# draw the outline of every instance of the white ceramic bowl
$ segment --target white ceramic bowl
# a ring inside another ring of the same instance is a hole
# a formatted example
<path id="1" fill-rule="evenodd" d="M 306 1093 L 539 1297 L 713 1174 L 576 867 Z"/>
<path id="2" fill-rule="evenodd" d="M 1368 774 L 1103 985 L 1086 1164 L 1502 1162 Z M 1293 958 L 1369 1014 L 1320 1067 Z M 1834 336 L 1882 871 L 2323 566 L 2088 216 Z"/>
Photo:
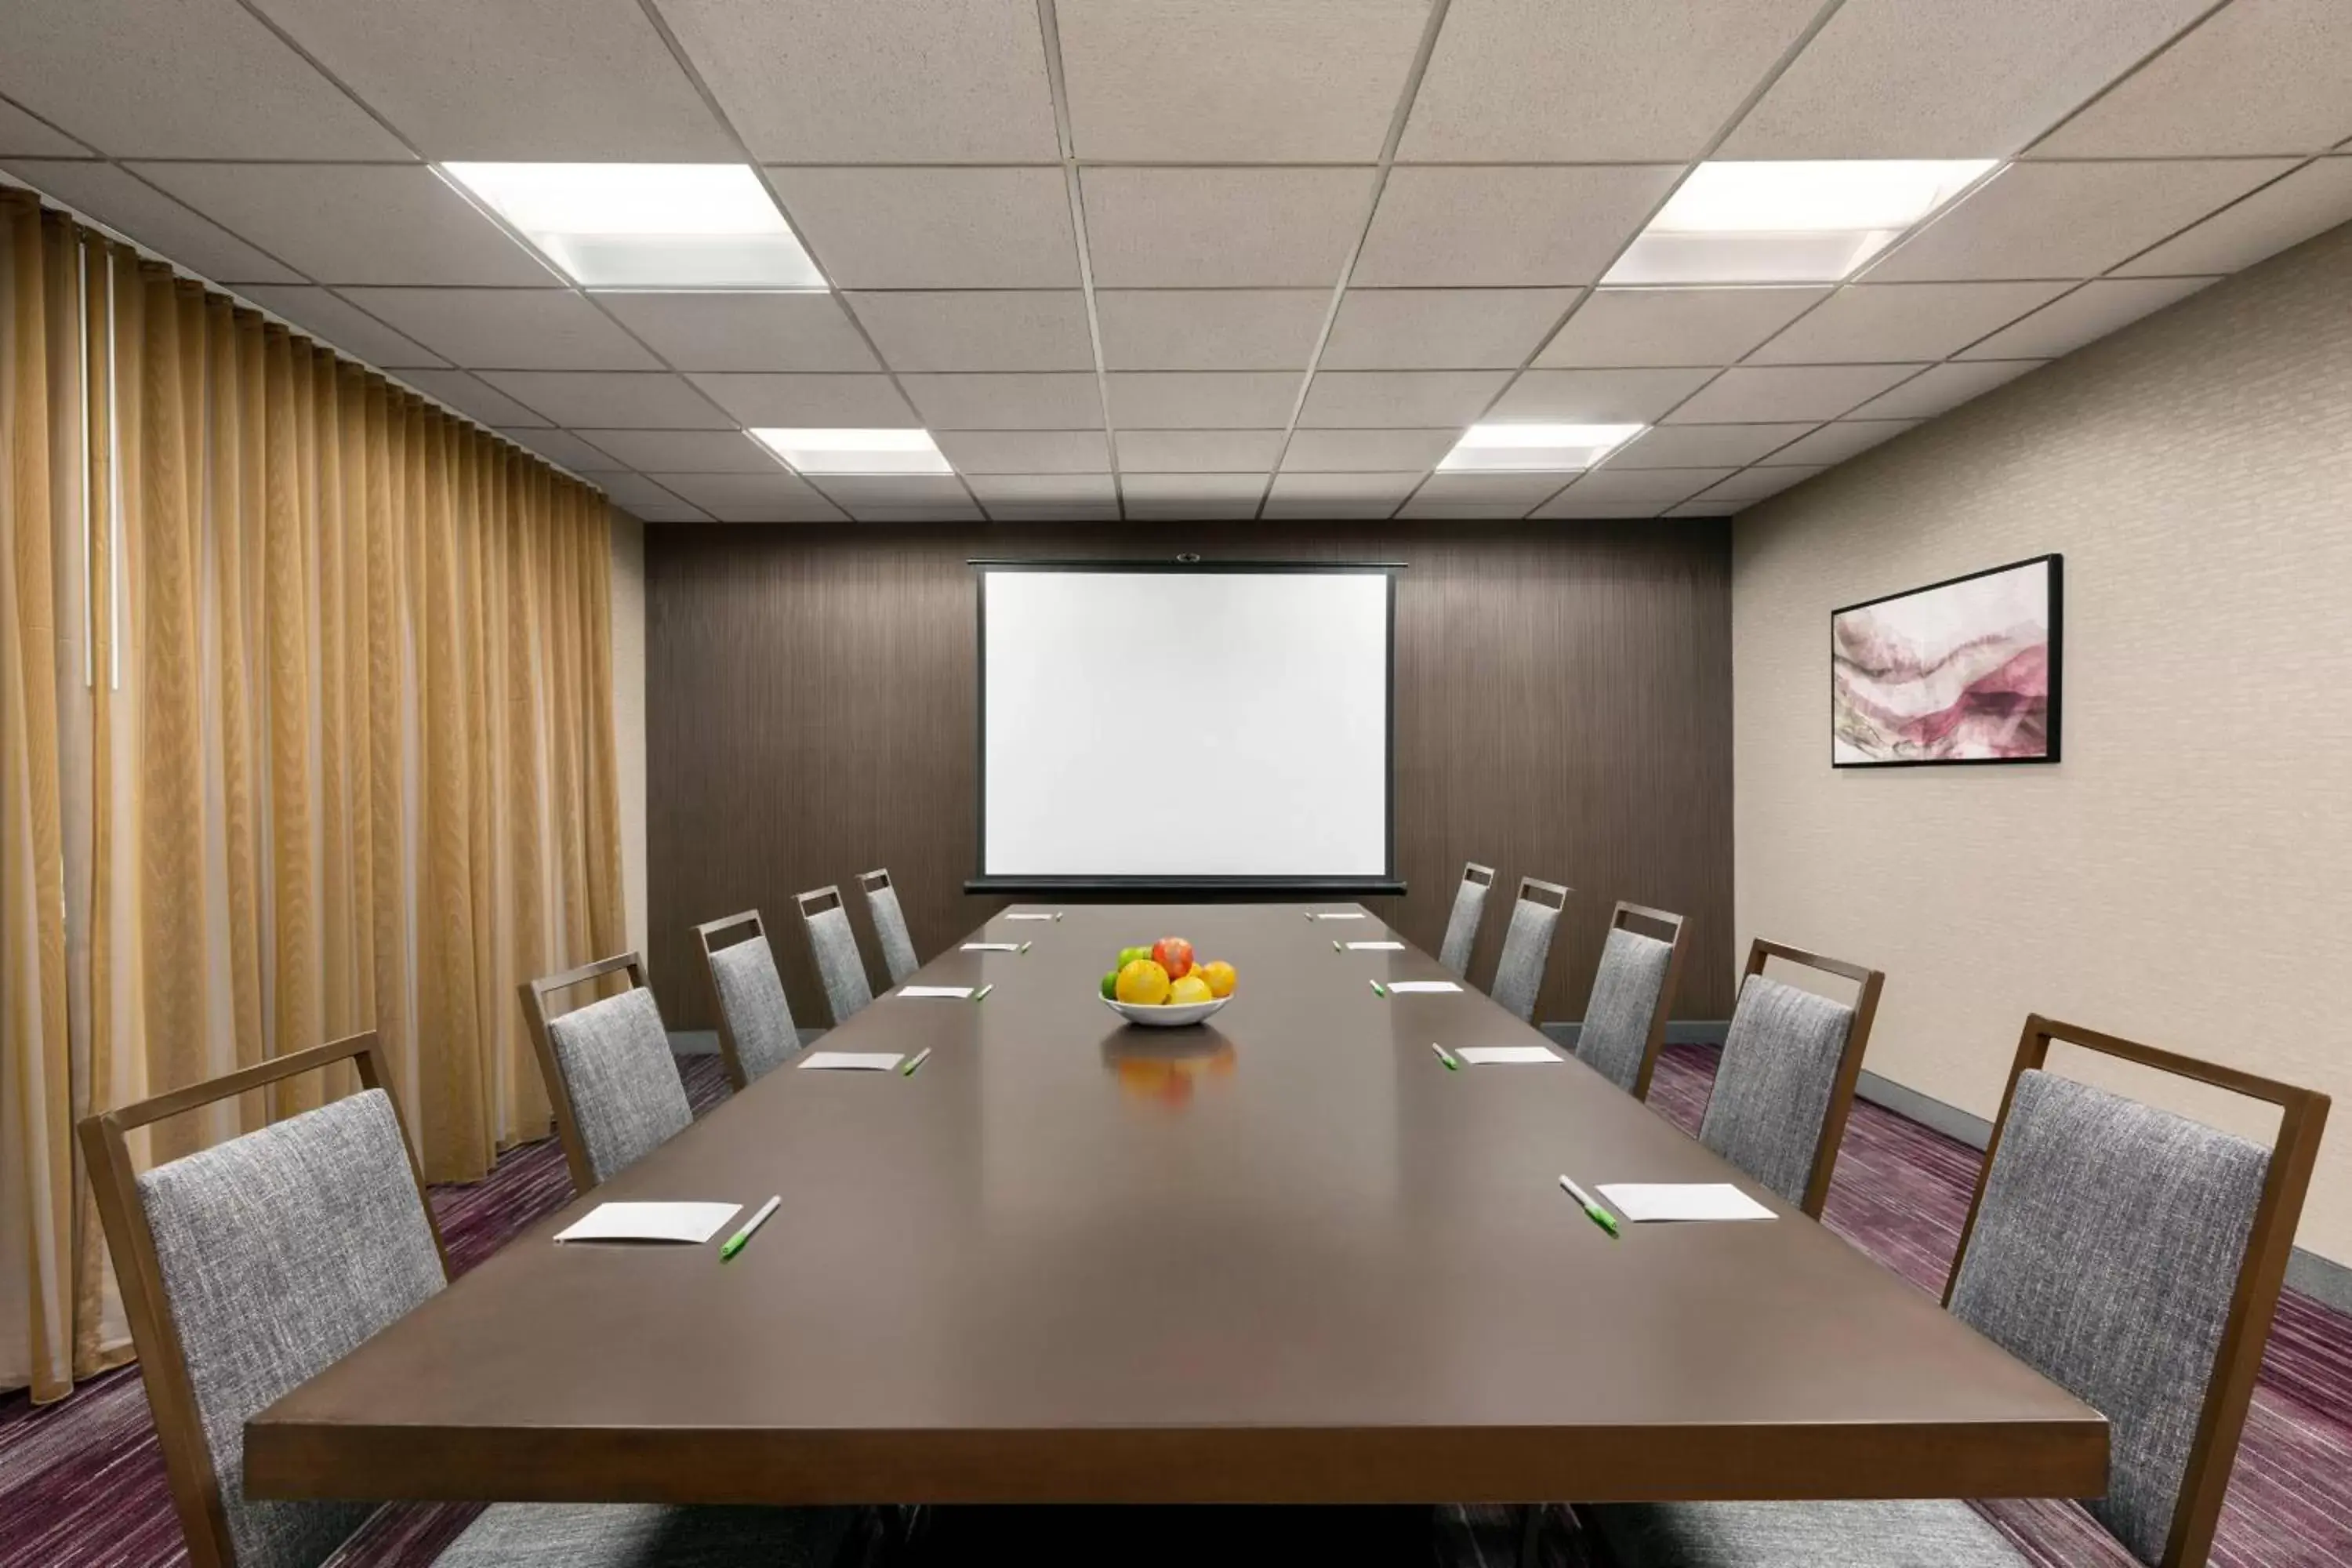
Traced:
<path id="1" fill-rule="evenodd" d="M 1125 1003 L 1108 998 L 1102 999 L 1106 1005 L 1131 1024 L 1155 1027 L 1174 1027 L 1194 1025 L 1203 1022 L 1223 1007 L 1232 998 L 1227 996 L 1194 1004 L 1150 1005 Z"/>

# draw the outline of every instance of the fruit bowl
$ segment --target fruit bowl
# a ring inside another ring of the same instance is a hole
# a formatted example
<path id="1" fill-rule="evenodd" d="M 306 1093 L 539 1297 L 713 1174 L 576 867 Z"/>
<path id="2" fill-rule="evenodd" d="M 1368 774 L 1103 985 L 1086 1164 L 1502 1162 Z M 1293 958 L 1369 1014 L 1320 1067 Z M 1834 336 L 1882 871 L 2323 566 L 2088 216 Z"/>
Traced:
<path id="1" fill-rule="evenodd" d="M 1230 995 L 1196 1003 L 1149 1005 L 1125 1003 L 1103 997 L 1104 1004 L 1131 1024 L 1153 1027 L 1179 1027 L 1202 1023 L 1227 1005 L 1232 999 Z"/>

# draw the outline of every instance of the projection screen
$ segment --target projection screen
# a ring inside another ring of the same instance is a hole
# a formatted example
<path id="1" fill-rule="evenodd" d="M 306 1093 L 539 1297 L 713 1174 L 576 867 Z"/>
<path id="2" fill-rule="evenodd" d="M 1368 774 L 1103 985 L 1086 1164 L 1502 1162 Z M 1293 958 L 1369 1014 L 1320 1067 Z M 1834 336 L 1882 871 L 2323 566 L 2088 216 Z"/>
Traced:
<path id="1" fill-rule="evenodd" d="M 1271 563 L 978 563 L 981 857 L 973 890 L 1135 889 L 1330 893 L 1393 891 L 1391 742 L 1394 567 Z"/>

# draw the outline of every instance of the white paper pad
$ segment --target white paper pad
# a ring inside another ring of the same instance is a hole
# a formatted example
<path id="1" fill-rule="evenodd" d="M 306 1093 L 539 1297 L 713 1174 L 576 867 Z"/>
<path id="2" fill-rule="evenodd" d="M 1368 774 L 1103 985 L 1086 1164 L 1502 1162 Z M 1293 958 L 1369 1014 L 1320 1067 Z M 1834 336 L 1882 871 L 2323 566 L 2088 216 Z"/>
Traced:
<path id="1" fill-rule="evenodd" d="M 895 994 L 903 998 L 917 998 L 970 1000 L 973 993 L 973 987 L 962 986 L 910 985 L 902 987 Z"/>
<path id="2" fill-rule="evenodd" d="M 1318 921 L 1345 921 L 1360 920 L 1368 918 L 1362 911 L 1339 911 L 1337 912 L 1318 912 L 1311 913 L 1309 918 Z"/>
<path id="3" fill-rule="evenodd" d="M 604 1202 L 555 1237 L 558 1243 L 597 1240 L 668 1242 L 699 1245 L 708 1241 L 742 1207 L 740 1204 L 713 1202 Z"/>
<path id="4" fill-rule="evenodd" d="M 1348 951 L 1402 951 L 1405 945 L 1402 942 L 1391 940 L 1349 942 L 1344 944 Z"/>
<path id="5" fill-rule="evenodd" d="M 1463 1062 L 1472 1065 L 1555 1065 L 1561 1059 L 1547 1047 L 1540 1046 L 1515 1046 L 1510 1047 L 1465 1047 L 1456 1049 L 1454 1054 Z"/>
<path id="6" fill-rule="evenodd" d="M 1386 983 L 1386 989 L 1392 994 L 1430 993 L 1450 993 L 1462 991 L 1462 986 L 1455 982 L 1438 980 L 1402 981 Z"/>
<path id="7" fill-rule="evenodd" d="M 818 1050 L 807 1053 L 797 1065 L 800 1069 L 889 1070 L 896 1068 L 903 1058 L 901 1053 Z"/>
<path id="8" fill-rule="evenodd" d="M 1769 1220 L 1777 1216 L 1730 1184 L 1618 1184 L 1601 1185 L 1597 1190 L 1625 1219 L 1637 1223 L 1663 1221 L 1727 1221 Z"/>
<path id="9" fill-rule="evenodd" d="M 1061 918 L 1056 913 L 1019 912 L 1006 914 L 1003 918 L 1013 921 L 1051 921 Z"/>
<path id="10" fill-rule="evenodd" d="M 1023 944 L 1015 942 L 964 942 L 960 950 L 969 952 L 1019 952 Z"/>

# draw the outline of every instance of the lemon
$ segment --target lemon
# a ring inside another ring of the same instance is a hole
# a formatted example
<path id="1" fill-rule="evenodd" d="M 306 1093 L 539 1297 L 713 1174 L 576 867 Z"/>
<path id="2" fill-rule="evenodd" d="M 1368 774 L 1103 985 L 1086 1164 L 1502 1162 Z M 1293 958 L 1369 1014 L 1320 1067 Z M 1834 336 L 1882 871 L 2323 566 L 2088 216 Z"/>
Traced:
<path id="1" fill-rule="evenodd" d="M 1169 996 L 1171 983 L 1165 970 L 1158 963 L 1144 957 L 1127 963 L 1118 973 L 1115 988 L 1118 1001 L 1132 1005 L 1155 1005 L 1164 1004 Z"/>
<path id="2" fill-rule="evenodd" d="M 1213 992 L 1207 981 L 1196 974 L 1189 974 L 1174 982 L 1167 998 L 1171 1005 L 1190 1005 L 1213 1001 Z"/>

